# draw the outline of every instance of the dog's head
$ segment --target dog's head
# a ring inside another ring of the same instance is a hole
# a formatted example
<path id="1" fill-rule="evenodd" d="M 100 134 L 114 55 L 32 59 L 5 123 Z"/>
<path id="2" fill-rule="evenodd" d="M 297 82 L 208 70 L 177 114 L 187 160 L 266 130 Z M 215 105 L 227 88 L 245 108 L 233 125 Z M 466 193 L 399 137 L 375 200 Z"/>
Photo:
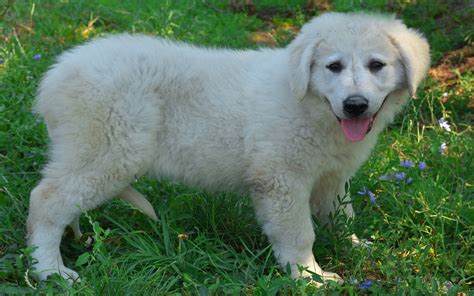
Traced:
<path id="1" fill-rule="evenodd" d="M 428 43 L 419 33 L 406 27 L 402 22 L 391 17 L 361 14 L 328 13 L 314 19 L 303 27 L 301 32 L 288 48 L 289 52 L 290 87 L 295 97 L 301 99 L 310 94 L 328 101 L 328 106 L 339 121 L 344 134 L 350 141 L 361 141 L 370 130 L 375 119 L 385 113 L 385 117 L 393 117 L 393 113 L 400 110 L 408 94 L 414 96 L 417 88 L 429 68 L 430 60 Z"/>

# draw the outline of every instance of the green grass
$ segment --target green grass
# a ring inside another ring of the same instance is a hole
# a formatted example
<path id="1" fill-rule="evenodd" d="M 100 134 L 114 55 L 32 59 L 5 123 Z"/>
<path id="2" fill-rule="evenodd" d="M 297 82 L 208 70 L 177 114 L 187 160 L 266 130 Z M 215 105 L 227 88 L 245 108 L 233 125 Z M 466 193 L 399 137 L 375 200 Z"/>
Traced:
<path id="1" fill-rule="evenodd" d="M 351 191 L 357 219 L 346 225 L 338 215 L 332 221 L 338 225 L 338 234 L 315 223 L 319 248 L 313 250 L 324 269 L 339 273 L 347 281 L 342 285 L 330 284 L 323 293 L 305 280 L 292 280 L 278 267 L 267 241 L 258 228 L 249 199 L 231 193 L 214 195 L 175 183 L 141 179 L 134 186 L 149 197 L 161 220 L 156 224 L 121 201 L 113 201 L 81 217 L 81 224 L 87 235 L 95 237 L 95 243 L 88 248 L 83 241 L 74 241 L 69 230 L 61 246 L 66 265 L 80 272 L 82 282 L 71 287 L 57 277 L 39 283 L 31 269 L 31 249 L 25 245 L 25 226 L 29 193 L 40 178 L 40 171 L 47 158 L 47 134 L 43 123 L 30 112 L 39 79 L 62 51 L 95 36 L 111 32 L 142 32 L 210 46 L 238 48 L 254 48 L 261 45 L 250 41 L 252 34 L 269 33 L 277 45 L 285 45 L 295 35 L 288 27 L 299 27 L 314 14 L 305 11 L 301 1 L 256 1 L 258 16 L 230 12 L 225 1 L 51 1 L 13 0 L 0 21 L 0 58 L 4 62 L 0 66 L 0 294 L 152 294 L 195 294 L 206 295 L 239 294 L 257 295 L 330 293 L 361 294 L 367 293 L 424 295 L 445 293 L 450 286 L 449 294 L 455 295 L 460 291 L 468 292 L 473 284 L 474 167 L 473 158 L 472 108 L 468 107 L 474 84 L 472 72 L 459 73 L 454 79 L 438 81 L 430 77 L 402 114 L 381 136 L 373 155 L 351 182 Z M 390 8 L 382 1 L 361 1 L 331 0 L 332 10 L 343 11 L 367 10 L 396 13 L 411 26 L 419 28 L 430 39 L 434 67 L 446 53 L 468 46 L 472 39 L 472 16 L 467 9 L 467 3 L 450 4 L 446 1 L 419 1 L 415 4 L 399 0 Z M 352 249 L 344 235 L 353 231 L 375 243 L 371 249 Z M 380 176 L 404 172 L 414 182 L 380 181 Z M 426 169 L 400 167 L 400 160 L 426 161 Z M 357 194 L 364 186 L 376 194 L 376 204 L 371 204 L 368 197 Z M 452 132 L 441 129 L 437 121 L 444 116 L 451 124 Z M 266 11 L 274 11 L 272 23 L 257 17 Z M 359 284 L 372 280 L 371 289 L 358 289 Z M 445 142 L 449 150 L 441 154 L 438 147 Z M 443 93 L 448 93 L 448 101 L 442 102 Z M 2 2 L 0 12 L 8 7 Z M 42 54 L 38 61 L 32 57 Z"/>

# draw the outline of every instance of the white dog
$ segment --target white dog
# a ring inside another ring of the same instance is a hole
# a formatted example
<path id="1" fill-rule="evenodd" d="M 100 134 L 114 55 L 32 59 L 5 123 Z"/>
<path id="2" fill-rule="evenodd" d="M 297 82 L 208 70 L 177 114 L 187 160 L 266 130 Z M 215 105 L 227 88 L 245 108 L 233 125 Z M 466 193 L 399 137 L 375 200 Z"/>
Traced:
<path id="1" fill-rule="evenodd" d="M 65 278 L 78 279 L 78 274 L 63 265 L 59 247 L 65 226 L 71 225 L 79 237 L 78 218 L 82 211 L 90 210 L 117 196 L 133 203 L 155 218 L 153 209 L 143 196 L 129 186 L 137 176 L 148 174 L 214 190 L 240 192 L 252 198 L 260 225 L 271 243 L 278 262 L 283 266 L 290 264 L 292 277 L 307 276 L 307 271 L 300 272 L 299 265 L 327 279 L 340 279 L 338 275 L 322 270 L 313 256 L 312 249 L 315 238 L 310 214 L 316 215 L 324 224 L 333 209 L 338 196 L 345 196 L 345 184 L 367 158 L 376 141 L 376 137 L 415 92 L 430 66 L 429 46 L 421 35 L 391 17 L 375 15 L 328 13 L 313 19 L 286 48 L 240 51 L 202 48 L 145 36 L 120 35 L 97 39 L 64 53 L 42 80 L 35 110 L 44 117 L 51 138 L 50 159 L 43 172 L 43 179 L 31 193 L 28 223 L 29 244 L 37 247 L 32 255 L 37 259 L 36 268 L 42 280 L 52 273 L 59 273 Z M 343 209 L 348 216 L 354 216 L 352 205 L 346 204 Z"/>

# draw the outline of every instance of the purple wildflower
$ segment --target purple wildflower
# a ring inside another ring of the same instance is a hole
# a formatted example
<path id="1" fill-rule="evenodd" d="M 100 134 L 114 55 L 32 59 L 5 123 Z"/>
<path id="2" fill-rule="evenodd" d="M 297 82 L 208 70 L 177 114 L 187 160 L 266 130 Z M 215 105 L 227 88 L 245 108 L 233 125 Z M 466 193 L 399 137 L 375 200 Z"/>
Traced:
<path id="1" fill-rule="evenodd" d="M 404 160 L 400 162 L 400 165 L 403 167 L 407 168 L 411 168 L 415 166 L 415 163 L 413 161 L 409 160 Z"/>
<path id="2" fill-rule="evenodd" d="M 423 160 L 422 162 L 420 162 L 418 166 L 420 170 L 424 170 L 426 168 L 426 164 Z"/>
<path id="3" fill-rule="evenodd" d="M 362 195 L 368 194 L 367 193 L 367 191 L 365 185 L 362 191 L 357 191 L 357 194 Z"/>
<path id="4" fill-rule="evenodd" d="M 399 180 L 403 180 L 406 176 L 407 175 L 403 172 L 395 174 L 395 178 Z"/>
<path id="5" fill-rule="evenodd" d="M 2 59 L 0 59 L 0 65 L 3 64 L 4 64 L 4 60 Z"/>
<path id="6" fill-rule="evenodd" d="M 376 195 L 370 191 L 367 192 L 367 193 L 370 199 L 370 202 L 373 206 L 376 202 Z"/>
<path id="7" fill-rule="evenodd" d="M 439 118 L 439 123 L 440 127 L 446 130 L 447 131 L 451 131 L 450 125 L 449 124 L 444 118 L 443 116 L 440 120 Z"/>
<path id="8" fill-rule="evenodd" d="M 443 142 L 440 146 L 439 149 L 440 153 L 444 154 L 447 153 L 448 148 L 447 144 Z"/>
<path id="9" fill-rule="evenodd" d="M 364 186 L 362 191 L 357 191 L 357 195 L 358 194 L 362 196 L 366 196 L 365 195 L 369 196 L 370 200 L 370 202 L 373 206 L 374 203 L 375 205 L 376 195 L 369 190 Z"/>
<path id="10" fill-rule="evenodd" d="M 413 178 L 411 177 L 409 177 L 406 181 L 407 184 L 411 184 L 413 182 Z"/>
<path id="11" fill-rule="evenodd" d="M 41 54 L 36 54 L 38 55 L 34 55 L 33 58 L 35 60 L 37 60 L 41 59 L 42 55 L 41 57 Z"/>
<path id="12" fill-rule="evenodd" d="M 358 286 L 359 289 L 369 289 L 371 287 L 372 283 L 372 281 L 370 280 L 367 281 Z"/>
<path id="13" fill-rule="evenodd" d="M 454 285 L 451 281 L 447 281 L 444 283 L 444 287 L 448 290 L 447 291 L 451 290 L 454 286 Z"/>

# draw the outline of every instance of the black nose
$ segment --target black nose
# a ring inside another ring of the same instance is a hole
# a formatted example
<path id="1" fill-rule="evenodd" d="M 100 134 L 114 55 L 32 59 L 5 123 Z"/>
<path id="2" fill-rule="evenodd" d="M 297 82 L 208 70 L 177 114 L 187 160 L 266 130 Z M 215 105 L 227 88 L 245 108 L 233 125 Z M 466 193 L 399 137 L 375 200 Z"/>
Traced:
<path id="1" fill-rule="evenodd" d="M 358 116 L 365 112 L 368 108 L 368 100 L 365 98 L 361 96 L 351 96 L 344 100 L 343 105 L 344 113 L 349 116 L 352 117 Z"/>

